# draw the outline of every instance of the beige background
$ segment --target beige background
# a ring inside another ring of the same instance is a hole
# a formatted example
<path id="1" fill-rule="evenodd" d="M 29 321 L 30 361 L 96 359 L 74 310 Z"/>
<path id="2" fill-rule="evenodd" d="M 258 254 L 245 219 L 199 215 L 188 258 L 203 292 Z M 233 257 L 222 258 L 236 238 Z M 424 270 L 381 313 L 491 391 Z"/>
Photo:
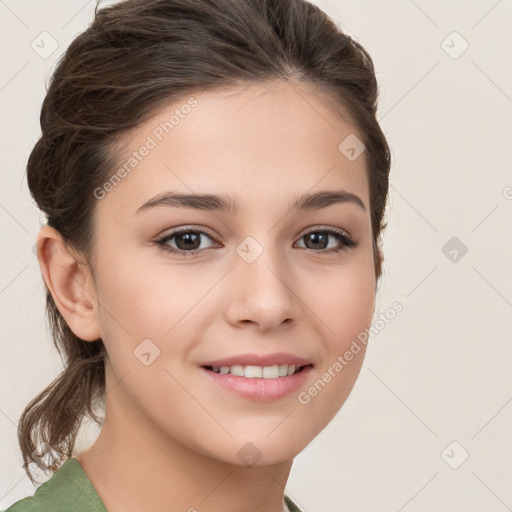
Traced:
<path id="1" fill-rule="evenodd" d="M 512 2 L 508 0 L 455 1 L 397 0 L 333 0 L 315 1 L 368 49 L 375 63 L 381 87 L 380 120 L 393 151 L 388 229 L 385 235 L 385 273 L 377 300 L 376 318 L 398 300 L 404 310 L 373 337 L 359 379 L 346 404 L 326 429 L 296 458 L 286 490 L 307 512 L 328 512 L 372 510 L 418 512 L 512 511 L 512 374 L 511 370 L 512 270 Z M 57 376 L 63 366 L 45 328 L 43 283 L 33 250 L 39 225 L 39 212 L 31 200 L 24 177 L 26 159 L 39 134 L 39 111 L 51 67 L 72 39 L 91 22 L 95 2 L 82 0 L 23 1 L 0 0 L 0 322 L 2 355 L 0 359 L 0 510 L 35 491 L 21 468 L 15 425 L 25 404 Z M 30 45 L 45 30 L 59 45 L 53 54 L 43 59 Z M 91 442 L 98 431 L 84 428 L 77 450 Z"/>

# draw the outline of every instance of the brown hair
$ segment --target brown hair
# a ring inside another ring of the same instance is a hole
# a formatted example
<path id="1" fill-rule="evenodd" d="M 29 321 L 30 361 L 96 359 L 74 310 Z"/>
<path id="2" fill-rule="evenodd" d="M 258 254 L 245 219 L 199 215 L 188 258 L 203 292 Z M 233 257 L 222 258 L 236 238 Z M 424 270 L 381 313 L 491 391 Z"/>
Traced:
<path id="1" fill-rule="evenodd" d="M 104 184 L 116 168 L 116 144 L 126 132 L 148 119 L 162 106 L 185 94 L 220 86 L 266 82 L 274 79 L 295 80 L 316 86 L 339 107 L 340 115 L 350 119 L 363 137 L 368 176 L 376 279 L 380 280 L 382 263 L 378 247 L 379 237 L 386 224 L 383 219 L 387 198 L 391 153 L 376 118 L 378 87 L 371 57 L 358 42 L 345 33 L 319 8 L 304 0 L 125 0 L 95 11 L 95 19 L 87 29 L 72 41 L 53 72 L 42 107 L 40 121 L 42 133 L 27 161 L 27 178 L 30 191 L 39 208 L 47 215 L 49 225 L 59 231 L 64 241 L 89 263 L 93 262 L 95 201 L 94 190 Z M 46 466 L 54 472 L 62 459 L 70 457 L 83 418 L 87 415 L 100 423 L 92 408 L 95 400 L 105 397 L 104 359 L 106 352 L 102 340 L 84 341 L 73 333 L 58 310 L 51 294 L 46 287 L 46 308 L 54 343 L 64 362 L 63 373 L 27 405 L 20 418 L 18 434 L 25 470 L 32 481 L 29 465 L 41 455 L 36 449 L 47 443 L 57 455 Z"/>

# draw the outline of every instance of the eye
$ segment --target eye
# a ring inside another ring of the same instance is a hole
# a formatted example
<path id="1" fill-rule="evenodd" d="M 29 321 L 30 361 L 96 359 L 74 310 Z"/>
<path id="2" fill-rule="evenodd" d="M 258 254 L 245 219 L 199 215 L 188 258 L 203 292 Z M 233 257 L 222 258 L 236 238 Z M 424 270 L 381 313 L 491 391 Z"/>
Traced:
<path id="1" fill-rule="evenodd" d="M 156 242 L 162 249 L 171 253 L 189 256 L 195 254 L 200 251 L 199 247 L 201 243 L 201 239 L 203 236 L 208 238 L 211 240 L 215 240 L 204 230 L 197 228 L 184 227 L 174 231 L 156 241 Z M 176 238 L 175 242 L 178 247 L 174 248 L 167 243 Z"/>
<path id="2" fill-rule="evenodd" d="M 216 242 L 218 241 L 206 231 L 199 228 L 182 227 L 156 240 L 156 244 L 166 251 L 175 254 L 188 256 L 192 256 L 200 252 L 201 238 L 204 237 Z M 351 247 L 355 247 L 359 244 L 345 232 L 343 230 L 335 228 L 315 228 L 301 237 L 301 240 L 305 238 L 312 247 L 306 247 L 309 251 L 325 253 L 339 252 Z M 325 250 L 328 246 L 329 237 L 336 239 L 339 246 Z M 176 248 L 168 244 L 175 239 Z"/>
<path id="3" fill-rule="evenodd" d="M 305 239 L 314 247 L 305 247 L 314 252 L 322 252 L 324 253 L 339 252 L 351 247 L 355 247 L 359 244 L 345 232 L 342 230 L 335 228 L 316 228 L 310 231 L 301 237 L 301 240 Z M 328 250 L 321 250 L 327 248 L 329 237 L 335 238 L 338 242 L 338 247 L 332 248 Z"/>

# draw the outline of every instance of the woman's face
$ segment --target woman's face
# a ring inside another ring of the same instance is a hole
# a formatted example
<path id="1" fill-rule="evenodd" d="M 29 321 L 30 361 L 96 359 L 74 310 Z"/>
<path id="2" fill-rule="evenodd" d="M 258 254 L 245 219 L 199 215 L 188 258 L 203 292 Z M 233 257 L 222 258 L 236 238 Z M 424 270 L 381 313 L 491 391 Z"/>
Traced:
<path id="1" fill-rule="evenodd" d="M 354 143 L 357 131 L 337 117 L 314 88 L 277 82 L 271 86 L 249 86 L 193 94 L 165 109 L 130 135 L 116 180 L 97 190 L 96 240 L 94 266 L 97 325 L 108 351 L 107 376 L 113 387 L 107 394 L 107 405 L 120 416 L 139 423 L 131 427 L 140 434 L 152 428 L 205 455 L 234 464 L 271 464 L 294 458 L 329 422 L 349 396 L 364 358 L 364 346 L 348 361 L 344 356 L 360 333 L 371 325 L 376 287 L 371 232 L 369 194 L 364 155 Z M 272 369 L 264 371 L 268 379 L 214 373 L 203 365 L 229 358 L 225 365 L 275 366 L 297 358 L 310 365 L 294 377 L 276 377 Z M 333 196 L 303 203 L 301 197 L 323 191 L 349 193 L 348 200 L 332 200 Z M 222 205 L 237 205 L 236 212 L 222 208 L 219 200 L 202 198 L 203 193 L 222 197 Z M 270 356 L 269 360 L 240 360 L 243 355 Z M 326 230 L 337 230 L 354 241 L 355 245 Z M 193 196 L 186 201 L 171 197 L 171 193 Z M 185 227 L 186 234 L 169 236 Z M 167 200 L 152 200 L 167 193 Z"/>

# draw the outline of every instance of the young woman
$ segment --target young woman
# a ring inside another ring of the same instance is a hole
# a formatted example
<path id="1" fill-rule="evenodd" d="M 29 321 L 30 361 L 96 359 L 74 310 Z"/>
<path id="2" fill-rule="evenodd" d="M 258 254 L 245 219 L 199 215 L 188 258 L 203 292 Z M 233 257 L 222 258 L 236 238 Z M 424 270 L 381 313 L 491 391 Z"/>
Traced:
<path id="1" fill-rule="evenodd" d="M 302 510 L 284 490 L 294 459 L 330 422 L 350 394 L 364 358 L 364 343 L 353 344 L 371 324 L 382 261 L 380 245 L 388 188 L 390 151 L 376 118 L 378 88 L 371 57 L 316 6 L 302 0 L 126 0 L 98 10 L 91 26 L 71 43 L 53 74 L 41 112 L 42 134 L 28 159 L 27 176 L 31 194 L 49 221 L 38 234 L 37 253 L 47 290 L 47 309 L 55 342 L 65 361 L 65 371 L 27 406 L 20 419 L 19 440 L 26 472 L 32 480 L 29 464 L 49 468 L 54 474 L 30 496 L 13 504 L 8 511 L 123 511 L 277 512 Z M 80 424 L 87 414 L 102 426 L 98 439 L 87 449 L 74 454 L 73 447 Z M 105 407 L 100 419 L 93 409 Z"/>

